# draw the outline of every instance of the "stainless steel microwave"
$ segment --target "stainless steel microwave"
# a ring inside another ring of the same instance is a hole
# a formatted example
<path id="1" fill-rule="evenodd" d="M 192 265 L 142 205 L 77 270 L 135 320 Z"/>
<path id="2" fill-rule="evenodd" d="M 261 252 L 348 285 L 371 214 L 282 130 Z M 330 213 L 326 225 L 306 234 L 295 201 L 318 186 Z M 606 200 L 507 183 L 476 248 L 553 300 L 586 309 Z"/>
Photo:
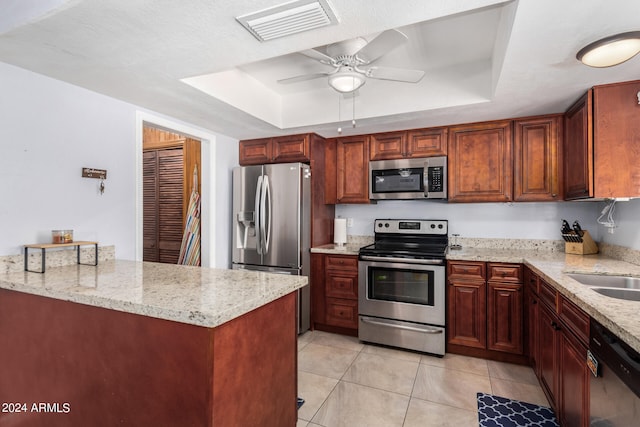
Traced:
<path id="1" fill-rule="evenodd" d="M 369 162 L 369 198 L 375 200 L 398 199 L 402 200 L 421 199 L 447 199 L 447 156 L 442 156 L 432 157 L 373 161 Z"/>

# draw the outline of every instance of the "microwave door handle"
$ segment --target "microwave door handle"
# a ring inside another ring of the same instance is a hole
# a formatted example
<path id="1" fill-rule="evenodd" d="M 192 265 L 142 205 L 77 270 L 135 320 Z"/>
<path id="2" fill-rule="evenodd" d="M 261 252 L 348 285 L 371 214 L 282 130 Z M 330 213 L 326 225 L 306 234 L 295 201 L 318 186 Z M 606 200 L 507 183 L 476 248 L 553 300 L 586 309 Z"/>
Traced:
<path id="1" fill-rule="evenodd" d="M 427 158 L 424 163 L 423 176 L 423 181 L 424 195 L 426 199 L 428 197 L 429 179 L 428 172 L 429 162 Z"/>
<path id="2" fill-rule="evenodd" d="M 255 195 L 255 204 L 254 208 L 255 216 L 256 243 L 256 249 L 258 254 L 262 256 L 261 238 L 262 240 L 261 219 L 261 211 L 262 213 L 261 204 L 262 184 L 264 176 L 260 175 L 257 180 L 256 190 Z"/>

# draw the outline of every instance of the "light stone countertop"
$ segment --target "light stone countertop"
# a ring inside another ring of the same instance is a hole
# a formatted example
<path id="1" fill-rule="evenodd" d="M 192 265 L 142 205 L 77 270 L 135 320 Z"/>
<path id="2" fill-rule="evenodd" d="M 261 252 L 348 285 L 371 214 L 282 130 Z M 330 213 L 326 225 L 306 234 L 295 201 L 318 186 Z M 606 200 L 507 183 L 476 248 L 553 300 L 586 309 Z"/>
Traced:
<path id="1" fill-rule="evenodd" d="M 101 263 L 97 266 L 73 265 L 48 268 L 44 274 L 28 272 L 15 272 L 0 274 L 0 288 L 6 289 L 130 313 L 206 327 L 216 327 L 307 285 L 308 279 L 304 276 L 292 276 L 253 271 L 216 269 L 134 261 L 110 260 Z"/>
<path id="2" fill-rule="evenodd" d="M 597 293 L 588 286 L 584 285 L 569 277 L 566 273 L 581 273 L 640 277 L 640 265 L 614 259 L 601 255 L 575 255 L 549 251 L 469 248 L 463 248 L 462 250 L 450 251 L 447 256 L 447 260 L 500 262 L 511 263 L 522 263 L 529 267 L 538 275 L 597 321 L 609 329 L 636 350 L 640 352 L 640 302 L 622 300 L 605 296 Z"/>
<path id="3" fill-rule="evenodd" d="M 353 255 L 357 256 L 361 247 L 364 245 L 355 243 L 348 243 L 341 247 L 334 244 L 327 244 L 311 248 L 311 253 L 321 253 L 339 255 Z"/>

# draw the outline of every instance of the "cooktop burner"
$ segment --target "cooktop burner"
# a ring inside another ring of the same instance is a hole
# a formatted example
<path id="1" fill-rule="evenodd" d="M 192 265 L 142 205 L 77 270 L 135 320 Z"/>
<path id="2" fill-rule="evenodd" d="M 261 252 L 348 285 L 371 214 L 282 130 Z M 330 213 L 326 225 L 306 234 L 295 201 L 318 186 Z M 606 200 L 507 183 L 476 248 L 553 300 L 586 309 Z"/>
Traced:
<path id="1" fill-rule="evenodd" d="M 378 219 L 374 221 L 375 235 L 375 242 L 360 249 L 359 256 L 397 257 L 423 259 L 444 259 L 448 243 L 448 222 L 444 220 L 406 220 Z"/>

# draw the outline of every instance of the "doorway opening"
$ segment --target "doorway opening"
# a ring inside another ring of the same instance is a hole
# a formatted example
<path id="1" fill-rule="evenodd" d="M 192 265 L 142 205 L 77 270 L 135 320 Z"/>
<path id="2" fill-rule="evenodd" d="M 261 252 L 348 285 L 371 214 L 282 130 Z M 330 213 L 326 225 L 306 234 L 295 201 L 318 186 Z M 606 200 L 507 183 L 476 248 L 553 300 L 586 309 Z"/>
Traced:
<path id="1" fill-rule="evenodd" d="M 200 220 L 201 144 L 199 140 L 177 133 L 164 130 L 145 124 L 143 128 L 143 261 L 201 266 L 200 251 Z"/>

